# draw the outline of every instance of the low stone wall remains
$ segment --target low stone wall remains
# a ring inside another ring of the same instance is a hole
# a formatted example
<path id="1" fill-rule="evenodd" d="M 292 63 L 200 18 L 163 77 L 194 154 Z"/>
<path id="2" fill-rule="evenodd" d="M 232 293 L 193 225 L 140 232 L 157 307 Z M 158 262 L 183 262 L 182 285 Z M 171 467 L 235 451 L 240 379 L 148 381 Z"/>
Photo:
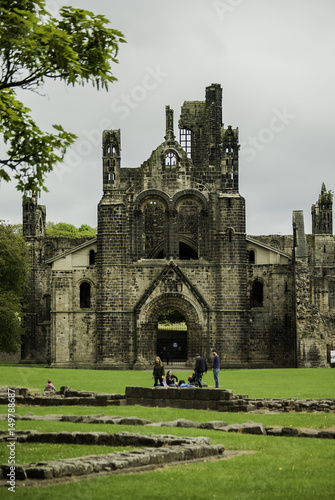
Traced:
<path id="1" fill-rule="evenodd" d="M 317 398 L 311 399 L 289 398 L 250 398 L 246 395 L 234 395 L 231 390 L 221 389 L 202 388 L 126 387 L 125 394 L 110 394 L 76 390 L 63 386 L 59 392 L 53 393 L 46 392 L 40 393 L 32 393 L 26 388 L 15 388 L 15 403 L 19 405 L 44 406 L 115 406 L 133 405 L 208 410 L 223 412 L 251 412 L 256 413 L 269 412 L 335 412 L 335 398 Z M 8 388 L 0 388 L 0 404 L 6 405 L 8 401 Z"/>
<path id="2" fill-rule="evenodd" d="M 124 394 L 100 393 L 90 391 L 74 390 L 67 386 L 62 386 L 59 391 L 51 392 L 31 393 L 28 388 L 22 388 L 14 387 L 12 388 L 15 393 L 15 404 L 38 406 L 119 406 L 127 404 L 126 399 Z M 0 387 L 0 404 L 8 404 L 8 388 Z"/>
<path id="3" fill-rule="evenodd" d="M 18 442 L 27 442 L 101 445 L 110 446 L 137 446 L 144 447 L 131 451 L 127 451 L 98 455 L 93 455 L 70 459 L 64 459 L 40 462 L 21 465 L 16 465 L 15 476 L 17 480 L 36 479 L 52 479 L 77 476 L 85 476 L 100 473 L 135 472 L 174 464 L 197 460 L 202 460 L 215 457 L 222 458 L 224 451 L 224 445 L 210 445 L 210 439 L 203 437 L 198 438 L 178 437 L 163 435 L 146 436 L 124 432 L 120 434 L 67 432 L 55 433 L 39 433 L 35 431 L 16 432 Z M 10 466 L 6 464 L 0 464 L 0 480 L 5 480 L 10 471 Z"/>
<path id="4" fill-rule="evenodd" d="M 173 407 L 193 409 L 206 409 L 223 412 L 259 412 L 264 411 L 291 412 L 335 412 L 335 399 L 305 399 L 293 398 L 273 399 L 269 398 L 265 399 L 258 399 L 250 398 L 246 395 L 234 395 L 231 390 L 199 388 L 170 388 L 158 387 L 154 388 L 132 387 L 126 387 L 126 399 L 128 405 L 154 406 L 165 407 Z"/>
<path id="5" fill-rule="evenodd" d="M 267 427 L 260 423 L 249 421 L 239 424 L 229 424 L 225 421 L 219 420 L 204 422 L 198 422 L 182 418 L 171 421 L 167 421 L 155 422 L 137 417 L 107 416 L 103 414 L 93 415 L 62 415 L 58 414 L 38 415 L 29 413 L 25 415 L 16 415 L 16 420 L 69 422 L 74 423 L 118 425 L 156 427 L 169 427 L 192 428 L 225 432 L 235 432 L 248 434 L 293 437 L 303 437 L 327 439 L 335 439 L 335 430 L 327 429 L 320 430 L 316 429 L 285 427 Z M 33 431 L 16 431 L 19 442 L 24 442 L 44 439 L 48 442 L 53 439 L 59 444 L 68 443 L 70 434 L 74 444 L 92 444 L 92 439 L 97 439 L 98 433 L 70 433 L 66 432 L 56 433 L 41 433 Z M 0 431 L 0 442 L 10 439 L 7 431 Z M 8 415 L 0 415 L 0 420 L 6 420 Z M 152 442 L 146 444 L 152 446 Z M 184 440 L 188 438 L 181 438 Z"/>

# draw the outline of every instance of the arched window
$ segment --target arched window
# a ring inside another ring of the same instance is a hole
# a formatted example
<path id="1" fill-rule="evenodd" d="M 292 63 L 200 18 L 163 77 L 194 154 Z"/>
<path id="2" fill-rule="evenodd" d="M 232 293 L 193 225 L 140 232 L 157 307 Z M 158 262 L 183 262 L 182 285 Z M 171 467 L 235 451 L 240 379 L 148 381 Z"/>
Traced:
<path id="1" fill-rule="evenodd" d="M 168 166 L 175 166 L 177 163 L 177 158 L 176 154 L 170 151 L 171 152 L 166 153 L 165 158 L 165 165 Z"/>
<path id="2" fill-rule="evenodd" d="M 83 282 L 80 286 L 80 308 L 90 308 L 91 306 L 91 285 L 87 282 Z"/>
<path id="3" fill-rule="evenodd" d="M 42 217 L 40 217 L 39 220 L 38 227 L 38 231 L 41 236 L 43 233 L 43 224 Z"/>
<path id="4" fill-rule="evenodd" d="M 251 302 L 251 307 L 262 307 L 263 305 L 263 284 L 259 281 L 254 281 L 252 285 Z"/>
<path id="5" fill-rule="evenodd" d="M 178 213 L 177 222 L 179 242 L 179 258 L 183 260 L 198 259 L 199 257 L 198 253 L 199 227 L 199 206 L 194 200 L 186 199 L 178 206 Z"/>
<path id="6" fill-rule="evenodd" d="M 144 247 L 145 258 L 161 259 L 165 257 L 165 251 L 164 244 L 165 240 L 164 223 L 164 219 L 165 215 L 163 207 L 160 202 L 151 199 L 145 206 L 143 210 Z"/>
<path id="7" fill-rule="evenodd" d="M 228 230 L 227 228 L 227 238 L 229 243 L 233 242 L 232 241 L 233 231 L 230 227 Z"/>

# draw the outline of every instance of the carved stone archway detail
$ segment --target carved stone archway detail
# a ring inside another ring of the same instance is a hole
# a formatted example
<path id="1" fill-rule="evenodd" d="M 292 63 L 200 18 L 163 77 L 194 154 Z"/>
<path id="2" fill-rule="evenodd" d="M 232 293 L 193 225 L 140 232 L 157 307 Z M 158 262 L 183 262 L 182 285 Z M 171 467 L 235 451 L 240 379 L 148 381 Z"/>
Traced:
<path id="1" fill-rule="evenodd" d="M 204 341 L 206 337 L 207 323 L 207 311 L 200 306 L 200 304 L 187 298 L 180 293 L 176 292 L 167 292 L 148 301 L 137 314 L 136 343 L 137 359 L 134 368 L 140 368 L 152 366 L 156 355 L 158 320 L 160 316 L 165 310 L 170 309 L 177 310 L 184 315 L 187 326 L 188 344 L 186 365 L 193 366 L 196 352 L 204 352 L 208 349 Z"/>

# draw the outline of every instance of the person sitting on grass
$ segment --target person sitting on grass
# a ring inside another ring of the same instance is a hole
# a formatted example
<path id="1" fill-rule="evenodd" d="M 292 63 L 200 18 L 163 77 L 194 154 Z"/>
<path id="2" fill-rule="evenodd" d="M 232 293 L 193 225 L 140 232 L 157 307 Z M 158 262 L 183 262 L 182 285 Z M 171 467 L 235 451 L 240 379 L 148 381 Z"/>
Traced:
<path id="1" fill-rule="evenodd" d="M 180 380 L 178 384 L 178 387 L 181 388 L 195 388 L 195 386 L 187 383 L 186 384 L 185 380 Z"/>
<path id="2" fill-rule="evenodd" d="M 178 377 L 174 375 L 173 375 L 171 370 L 170 369 L 167 373 L 166 378 L 166 382 L 169 387 L 177 387 Z"/>
<path id="3" fill-rule="evenodd" d="M 48 382 L 44 390 L 44 391 L 53 392 L 51 391 L 56 391 L 56 389 L 52 383 L 52 380 L 48 380 Z"/>

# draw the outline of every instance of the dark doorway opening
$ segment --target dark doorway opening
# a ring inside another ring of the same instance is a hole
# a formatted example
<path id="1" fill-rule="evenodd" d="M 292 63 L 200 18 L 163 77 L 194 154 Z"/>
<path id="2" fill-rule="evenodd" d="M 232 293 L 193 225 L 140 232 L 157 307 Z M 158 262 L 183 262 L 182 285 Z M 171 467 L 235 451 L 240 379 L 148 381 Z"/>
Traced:
<path id="1" fill-rule="evenodd" d="M 161 358 L 165 365 L 175 362 L 185 362 L 187 359 L 187 326 L 185 316 L 177 310 L 171 309 L 166 309 L 161 315 L 158 320 L 157 343 L 157 353 Z"/>
<path id="2" fill-rule="evenodd" d="M 252 289 L 251 304 L 252 307 L 263 307 L 263 285 L 262 283 L 258 281 L 254 281 L 252 285 Z"/>

